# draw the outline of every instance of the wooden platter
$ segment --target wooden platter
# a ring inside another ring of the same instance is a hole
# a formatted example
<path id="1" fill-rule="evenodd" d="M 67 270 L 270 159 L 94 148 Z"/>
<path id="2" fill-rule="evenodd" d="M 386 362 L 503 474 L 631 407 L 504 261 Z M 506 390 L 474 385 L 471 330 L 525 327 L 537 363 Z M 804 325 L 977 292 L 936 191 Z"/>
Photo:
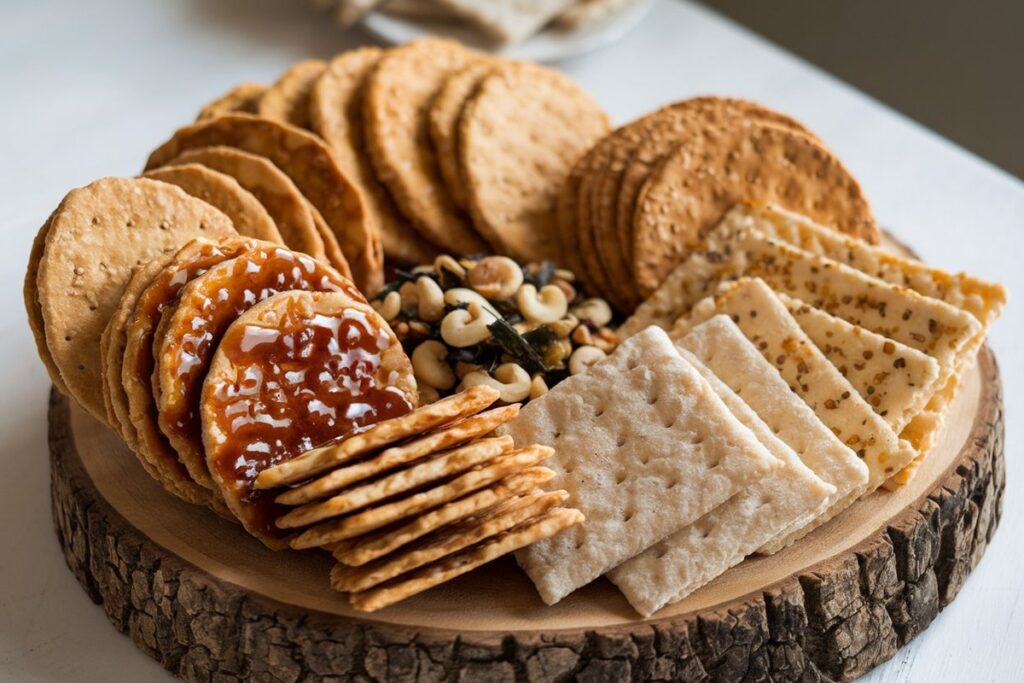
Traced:
<path id="1" fill-rule="evenodd" d="M 327 583 L 330 559 L 313 553 L 272 553 L 227 520 L 172 498 L 150 479 L 115 435 L 54 391 L 49 412 L 53 512 L 57 534 L 69 565 L 93 600 L 101 604 L 113 624 L 172 673 L 189 680 L 304 680 L 328 675 L 363 680 L 557 680 L 572 674 L 581 680 L 774 678 L 850 679 L 869 671 L 926 628 L 938 611 L 953 600 L 993 535 L 1001 513 L 1004 486 L 1003 413 L 1000 378 L 994 357 L 986 346 L 958 393 L 939 444 L 910 485 L 895 493 L 876 493 L 777 556 L 747 560 L 688 598 L 643 621 L 609 583 L 602 579 L 553 607 L 545 607 L 512 560 L 500 561 L 406 602 L 369 616 L 353 613 Z"/>

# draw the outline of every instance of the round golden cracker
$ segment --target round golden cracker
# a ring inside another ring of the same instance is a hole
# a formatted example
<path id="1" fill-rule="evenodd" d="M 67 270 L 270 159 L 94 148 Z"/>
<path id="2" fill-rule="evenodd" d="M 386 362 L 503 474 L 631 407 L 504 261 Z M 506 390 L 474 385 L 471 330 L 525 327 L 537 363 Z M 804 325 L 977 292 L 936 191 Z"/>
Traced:
<path id="1" fill-rule="evenodd" d="M 339 168 L 327 146 L 314 135 L 291 125 L 241 114 L 230 114 L 181 129 L 168 141 L 151 154 L 147 163 L 147 170 L 162 166 L 188 149 L 222 145 L 233 147 L 267 158 L 284 172 L 314 207 L 318 209 L 338 240 L 358 286 L 368 293 L 377 292 L 383 281 L 383 259 L 378 228 L 364 211 L 362 195 Z"/>
<path id="2" fill-rule="evenodd" d="M 343 275 L 349 279 L 353 279 L 351 268 L 334 234 L 320 212 L 315 206 L 307 202 L 307 207 L 312 217 L 314 226 L 324 246 L 325 259 Z"/>
<path id="3" fill-rule="evenodd" d="M 266 90 L 266 86 L 258 83 L 242 83 L 208 104 L 202 108 L 197 117 L 197 122 L 215 118 L 227 114 L 239 112 L 244 113 L 255 113 L 260 99 Z"/>
<path id="4" fill-rule="evenodd" d="M 174 305 L 164 310 L 153 349 L 155 361 L 153 388 L 157 403 L 160 429 L 177 452 L 193 480 L 212 489 L 214 485 L 204 459 L 198 409 L 202 382 L 218 342 L 228 327 L 237 317 L 257 303 L 279 292 L 291 290 L 309 290 L 343 292 L 353 301 L 365 301 L 352 283 L 326 264 L 276 245 L 262 244 L 232 259 L 218 263 L 188 283 L 181 291 Z"/>
<path id="5" fill-rule="evenodd" d="M 230 219 L 236 231 L 241 235 L 276 243 L 283 244 L 283 240 L 272 218 L 256 197 L 247 191 L 232 177 L 198 164 L 187 163 L 166 166 L 144 173 L 146 177 L 176 185 L 192 196 L 199 198 L 223 212 Z"/>
<path id="6" fill-rule="evenodd" d="M 386 187 L 402 212 L 428 241 L 456 254 L 465 255 L 487 251 L 487 246 L 452 201 L 441 177 L 429 135 L 428 114 L 430 103 L 447 78 L 480 57 L 453 41 L 437 38 L 423 38 L 388 51 L 380 60 L 368 79 L 364 98 L 363 117 L 368 152 L 377 176 Z"/>
<path id="7" fill-rule="evenodd" d="M 776 204 L 853 235 L 869 238 L 877 230 L 870 208 L 857 182 L 839 160 L 821 145 L 804 134 L 776 126 L 748 122 L 742 126 L 729 127 L 703 126 L 699 133 L 689 136 L 687 143 L 665 158 L 644 184 L 637 203 L 634 221 L 634 277 L 641 296 L 648 296 L 687 253 L 689 248 L 707 230 L 714 226 L 734 204 L 743 201 Z"/>
<path id="8" fill-rule="evenodd" d="M 342 169 L 362 190 L 367 203 L 366 209 L 375 214 L 379 224 L 384 252 L 389 258 L 404 264 L 420 264 L 433 262 L 438 250 L 420 235 L 399 212 L 387 190 L 376 178 L 367 155 L 362 119 L 366 80 L 383 53 L 379 48 L 366 47 L 342 53 L 333 59 L 326 70 L 313 87 L 309 104 L 312 129 L 326 141 Z"/>
<path id="9" fill-rule="evenodd" d="M 465 181 L 461 174 L 457 150 L 459 122 L 465 103 L 472 97 L 483 78 L 492 71 L 495 65 L 491 60 L 482 60 L 470 64 L 448 78 L 432 101 L 428 115 L 429 129 L 440 171 L 453 201 L 460 209 L 469 210 L 468 198 L 465 189 Z"/>
<path id="10" fill-rule="evenodd" d="M 191 503 L 206 504 L 222 511 L 214 491 L 196 484 L 160 430 L 153 390 L 152 375 L 154 366 L 153 349 L 163 311 L 172 306 L 182 287 L 210 267 L 256 246 L 253 241 L 240 238 L 228 238 L 215 241 L 196 239 L 182 247 L 160 270 L 147 280 L 145 274 L 137 274 L 138 281 L 146 283 L 137 296 L 124 330 L 124 344 L 118 366 L 121 374 L 116 378 L 108 376 L 108 381 L 118 381 L 126 403 L 128 420 L 134 439 L 132 447 L 154 477 L 169 491 Z M 107 364 L 106 374 L 113 370 L 113 364 Z"/>
<path id="11" fill-rule="evenodd" d="M 588 290 L 606 300 L 616 308 L 622 311 L 622 297 L 618 296 L 615 284 L 610 281 L 598 253 L 604 246 L 596 238 L 597 231 L 594 222 L 596 217 L 594 191 L 606 169 L 608 154 L 600 142 L 594 149 L 593 167 L 590 173 L 581 178 L 577 194 L 575 223 L 577 254 L 580 264 L 581 280 L 589 285 Z"/>
<path id="12" fill-rule="evenodd" d="M 272 548 L 285 548 L 284 536 L 273 523 L 282 509 L 271 497 L 251 488 L 258 471 L 308 449 L 311 441 L 326 433 L 345 433 L 406 412 L 415 406 L 416 386 L 410 361 L 389 326 L 369 305 L 342 292 L 313 292 L 291 291 L 273 296 L 242 313 L 224 334 L 211 361 L 200 404 L 205 462 L 228 506 L 249 532 Z M 307 373 L 317 382 L 289 390 L 293 373 Z M 280 346 L 293 350 L 281 357 Z"/>
<path id="13" fill-rule="evenodd" d="M 464 107 L 460 122 L 458 149 L 474 225 L 496 247 L 522 261 L 536 261 L 559 256 L 553 238 L 557 192 L 565 181 L 574 162 L 601 137 L 607 133 L 610 127 L 607 115 L 593 99 L 567 77 L 553 70 L 531 64 L 509 63 L 497 68 L 482 80 L 476 93 Z"/>
<path id="14" fill-rule="evenodd" d="M 314 84 L 328 66 L 322 60 L 305 60 L 297 63 L 285 71 L 280 78 L 267 89 L 260 98 L 256 110 L 259 116 L 288 123 L 301 128 L 310 129 L 310 115 L 309 108 L 310 94 Z"/>
<path id="15" fill-rule="evenodd" d="M 67 395 L 68 391 L 46 343 L 45 330 L 45 325 L 39 300 L 37 281 L 39 266 L 44 252 L 45 242 L 50 226 L 53 214 L 43 223 L 33 240 L 23 286 L 23 296 L 29 324 L 39 356 L 53 385 L 61 392 Z"/>
<path id="16" fill-rule="evenodd" d="M 577 222 L 579 201 L 581 186 L 585 178 L 596 171 L 598 162 L 594 153 L 601 146 L 600 141 L 578 160 L 573 166 L 559 193 L 556 212 L 558 227 L 556 233 L 560 254 L 560 264 L 571 269 L 581 282 L 587 285 L 587 278 L 583 268 Z"/>
<path id="17" fill-rule="evenodd" d="M 292 249 L 319 259 L 326 258 L 323 241 L 314 224 L 313 215 L 306 200 L 290 178 L 266 158 L 228 146 L 215 146 L 187 150 L 172 160 L 171 165 L 197 163 L 232 177 L 258 200 L 273 220 L 286 246 Z"/>
<path id="18" fill-rule="evenodd" d="M 135 268 L 162 254 L 174 252 L 184 243 L 197 236 L 215 237 L 235 234 L 229 219 L 212 206 L 190 196 L 175 186 L 149 179 L 105 178 L 70 192 L 64 199 L 51 221 L 39 267 L 37 282 L 47 346 L 70 394 L 94 416 L 105 422 L 106 414 L 102 393 L 100 338 Z"/>

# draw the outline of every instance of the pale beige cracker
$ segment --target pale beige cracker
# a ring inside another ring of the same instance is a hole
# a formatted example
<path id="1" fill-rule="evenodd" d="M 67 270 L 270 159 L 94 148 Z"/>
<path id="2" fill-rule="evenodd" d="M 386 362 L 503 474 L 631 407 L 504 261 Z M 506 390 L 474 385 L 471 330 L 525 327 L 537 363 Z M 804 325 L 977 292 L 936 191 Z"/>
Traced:
<path id="1" fill-rule="evenodd" d="M 922 410 L 935 392 L 940 370 L 937 362 L 927 354 L 862 328 L 784 294 L 777 294 L 804 332 L 877 413 L 898 433 Z"/>
<path id="2" fill-rule="evenodd" d="M 493 461 L 477 467 L 451 480 L 404 498 L 362 511 L 341 519 L 325 523 L 306 530 L 291 542 L 292 548 L 299 549 L 318 547 L 356 537 L 404 519 L 412 518 L 421 513 L 486 487 L 514 473 L 526 471 L 552 455 L 551 449 L 542 446 L 532 445 L 499 457 Z"/>
<path id="3" fill-rule="evenodd" d="M 335 558 L 344 565 L 359 566 L 388 554 L 436 530 L 469 516 L 490 508 L 506 499 L 531 492 L 554 476 L 554 471 L 543 467 L 534 467 L 511 475 L 485 488 L 421 514 L 410 521 L 400 521 L 391 527 L 377 530 L 368 534 L 336 543 L 331 550 Z"/>
<path id="4" fill-rule="evenodd" d="M 261 472 L 255 482 L 255 488 L 268 489 L 297 483 L 354 461 L 360 457 L 402 441 L 451 424 L 480 412 L 495 402 L 500 395 L 498 391 L 490 387 L 479 385 L 419 408 L 403 416 L 379 422 L 362 431 L 350 435 L 336 443 L 308 451 L 297 457 Z"/>
<path id="5" fill-rule="evenodd" d="M 725 287 L 714 300 L 709 299 L 696 306 L 688 319 L 680 321 L 672 336 L 683 336 L 691 326 L 717 314 L 727 314 L 767 360 L 773 364 L 794 392 L 810 406 L 821 421 L 861 458 L 869 470 L 866 492 L 872 492 L 893 473 L 900 470 L 915 457 L 916 453 L 910 444 L 899 439 L 898 435 L 871 407 L 809 338 L 763 280 L 744 278 Z"/>
<path id="6" fill-rule="evenodd" d="M 536 33 L 553 18 L 557 16 L 571 4 L 573 0 L 490 0 L 486 2 L 479 2 L 475 0 L 434 0 L 435 4 L 448 10 L 460 20 L 485 33 L 487 37 L 499 44 L 511 44 L 520 42 Z"/>
<path id="7" fill-rule="evenodd" d="M 207 120 L 231 113 L 246 113 L 255 114 L 261 97 L 267 89 L 266 85 L 255 83 L 243 83 L 233 88 L 223 95 L 204 106 L 197 116 L 197 121 Z"/>
<path id="8" fill-rule="evenodd" d="M 145 177 L 176 185 L 192 196 L 204 201 L 218 209 L 230 219 L 236 231 L 241 235 L 281 244 L 283 240 L 272 218 L 257 198 L 245 189 L 232 177 L 196 163 L 186 163 L 178 165 L 169 165 L 144 173 Z"/>
<path id="9" fill-rule="evenodd" d="M 48 348 L 69 392 L 80 404 L 101 421 L 107 421 L 102 392 L 101 336 L 121 297 L 134 268 L 162 254 L 172 253 L 193 237 L 235 234 L 228 218 L 212 206 L 190 196 L 173 185 L 146 179 L 105 178 L 68 193 L 51 219 L 37 276 L 38 295 Z"/>
<path id="10" fill-rule="evenodd" d="M 312 212 L 304 197 L 288 176 L 266 158 L 227 146 L 215 146 L 187 150 L 171 161 L 170 165 L 197 163 L 232 177 L 257 199 L 271 217 L 285 245 L 291 249 L 322 260 L 326 257 L 323 241 L 314 225 Z"/>
<path id="11" fill-rule="evenodd" d="M 587 517 L 587 523 L 568 534 L 535 545 L 517 557 L 547 605 L 555 602 L 696 520 L 771 471 L 779 463 L 734 416 L 696 370 L 682 358 L 663 329 L 651 328 L 627 340 L 605 359 L 556 385 L 546 395 L 527 404 L 518 418 L 498 430 L 513 436 L 517 444 L 541 443 L 556 449 L 549 466 L 558 473 L 549 486 L 569 491 L 573 505 Z"/>
<path id="12" fill-rule="evenodd" d="M 770 453 L 782 462 L 782 466 L 746 488 L 692 524 L 610 571 L 607 576 L 623 593 L 634 608 L 644 616 L 649 616 L 669 603 L 676 602 L 741 561 L 790 525 L 805 523 L 822 511 L 836 491 L 835 487 L 823 481 L 801 461 L 797 454 L 778 438 L 750 407 L 691 353 L 681 349 L 684 359 L 691 363 L 709 383 L 728 408 L 753 434 Z"/>
<path id="13" fill-rule="evenodd" d="M 731 319 L 724 315 L 716 315 L 695 327 L 676 341 L 677 345 L 693 354 L 751 407 L 779 439 L 792 449 L 807 466 L 822 480 L 835 487 L 836 491 L 825 504 L 830 506 L 850 496 L 857 497 L 867 485 L 868 469 L 864 462 L 831 431 L 815 414 L 808 404 L 792 391 L 780 374 L 747 338 Z"/>
<path id="14" fill-rule="evenodd" d="M 285 122 L 300 128 L 310 129 L 310 96 L 313 85 L 326 69 L 327 65 L 323 60 L 304 60 L 295 64 L 285 71 L 262 95 L 259 100 L 256 113 L 261 117 Z"/>
<path id="15" fill-rule="evenodd" d="M 751 122 L 742 127 L 722 128 L 705 126 L 683 146 L 665 158 L 645 182 L 638 197 L 634 218 L 633 273 L 641 295 L 646 296 L 652 293 L 708 231 L 739 201 L 776 202 L 819 219 L 828 220 L 838 229 L 866 239 L 877 239 L 878 232 L 872 213 L 858 183 L 841 162 L 818 142 L 801 133 L 774 126 Z"/>
<path id="16" fill-rule="evenodd" d="M 605 22 L 635 4 L 638 0 L 577 0 L 555 17 L 551 22 L 551 26 L 564 31 L 574 31 Z"/>
<path id="17" fill-rule="evenodd" d="M 43 255 L 46 237 L 48 233 L 52 218 L 52 214 L 36 233 L 31 247 L 29 259 L 23 286 L 23 296 L 29 325 L 32 332 L 38 354 L 46 369 L 51 382 L 60 392 L 67 395 L 68 391 L 46 343 L 45 326 L 38 294 L 37 278 L 40 263 Z"/>
<path id="18" fill-rule="evenodd" d="M 383 260 L 378 229 L 366 215 L 362 195 L 339 168 L 328 147 L 315 135 L 290 125 L 241 114 L 231 114 L 183 128 L 151 154 L 147 163 L 147 170 L 164 165 L 188 149 L 222 145 L 236 148 L 267 158 L 286 174 L 310 203 L 320 212 L 338 241 L 360 290 L 373 294 L 383 282 Z"/>
<path id="19" fill-rule="evenodd" d="M 486 251 L 488 247 L 453 203 L 442 180 L 429 135 L 428 114 L 430 103 L 446 78 L 480 57 L 453 41 L 436 38 L 423 38 L 391 50 L 384 55 L 368 78 L 364 99 L 363 117 L 367 150 L 377 177 L 388 189 L 399 208 L 426 240 L 456 254 L 465 255 Z"/>
<path id="20" fill-rule="evenodd" d="M 429 129 L 440 171 L 452 200 L 459 209 L 468 210 L 469 206 L 465 186 L 465 180 L 462 176 L 458 156 L 458 139 L 459 123 L 463 109 L 466 103 L 475 93 L 482 79 L 495 68 L 495 62 L 484 59 L 468 65 L 446 79 L 443 85 L 431 102 L 428 114 Z"/>
<path id="21" fill-rule="evenodd" d="M 442 559 L 499 534 L 530 519 L 540 516 L 548 510 L 565 502 L 569 496 L 564 490 L 529 494 L 506 500 L 487 510 L 453 524 L 387 557 L 359 567 L 350 567 L 343 564 L 336 565 L 331 573 L 331 584 L 335 590 L 350 592 L 364 591 L 435 561 Z"/>
<path id="22" fill-rule="evenodd" d="M 375 177 L 366 149 L 363 121 L 363 106 L 366 81 L 384 52 L 376 47 L 365 47 L 344 52 L 333 59 L 313 87 L 309 104 L 312 129 L 323 138 L 334 154 L 339 165 L 365 195 L 367 211 L 375 215 L 379 225 L 384 254 L 402 264 L 420 264 L 432 262 L 437 253 L 437 248 L 421 236 L 400 213 L 385 188 Z"/>
<path id="23" fill-rule="evenodd" d="M 458 152 L 474 226 L 495 247 L 522 261 L 535 261 L 557 257 L 558 251 L 554 238 L 557 192 L 566 179 L 575 160 L 611 129 L 607 114 L 587 93 L 565 76 L 554 70 L 526 63 L 509 63 L 495 69 L 482 80 L 475 94 L 465 105 L 459 124 Z"/>
<path id="24" fill-rule="evenodd" d="M 405 469 L 401 469 L 368 483 L 344 490 L 328 499 L 307 504 L 292 510 L 277 519 L 277 526 L 284 529 L 304 527 L 378 504 L 392 497 L 451 477 L 455 477 L 475 467 L 493 461 L 514 449 L 511 437 L 484 438 L 435 455 Z"/>
<path id="25" fill-rule="evenodd" d="M 540 517 L 527 521 L 484 542 L 414 572 L 372 589 L 350 595 L 350 604 L 356 609 L 370 613 L 452 579 L 504 555 L 545 539 L 551 538 L 584 521 L 584 515 L 578 510 L 567 508 L 554 508 Z"/>
<path id="26" fill-rule="evenodd" d="M 520 405 L 512 404 L 474 415 L 410 441 L 386 448 L 382 451 L 358 462 L 342 465 L 317 479 L 286 490 L 275 499 L 280 503 L 287 505 L 299 505 L 328 496 L 352 484 L 417 461 L 427 456 L 483 436 L 518 415 Z"/>

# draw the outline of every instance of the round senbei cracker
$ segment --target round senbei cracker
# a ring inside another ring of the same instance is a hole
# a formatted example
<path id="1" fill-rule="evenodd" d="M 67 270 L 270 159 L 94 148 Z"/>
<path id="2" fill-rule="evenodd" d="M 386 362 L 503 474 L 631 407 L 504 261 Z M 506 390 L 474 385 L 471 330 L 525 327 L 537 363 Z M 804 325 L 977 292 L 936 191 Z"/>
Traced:
<path id="1" fill-rule="evenodd" d="M 343 53 L 330 62 L 327 69 L 313 87 L 309 105 L 312 129 L 322 137 L 331 149 L 342 169 L 363 190 L 367 210 L 375 214 L 379 224 L 384 254 L 402 264 L 419 264 L 432 262 L 438 250 L 423 238 L 401 215 L 385 188 L 376 178 L 366 153 L 362 117 L 366 79 L 384 52 L 378 48 L 367 47 Z"/>
<path id="2" fill-rule="evenodd" d="M 447 78 L 481 57 L 453 41 L 435 37 L 416 40 L 389 51 L 380 60 L 367 81 L 363 109 L 367 149 L 378 178 L 382 181 L 401 210 L 426 239 L 455 254 L 466 255 L 485 251 L 488 247 L 453 203 L 441 178 L 429 133 L 428 114 L 430 103 Z"/>
<path id="3" fill-rule="evenodd" d="M 311 88 L 326 68 L 326 62 L 319 60 L 305 60 L 297 63 L 284 72 L 282 76 L 266 90 L 260 98 L 256 110 L 257 115 L 266 118 L 286 122 L 295 126 L 308 129 L 310 125 L 309 103 Z"/>
<path id="4" fill-rule="evenodd" d="M 474 225 L 496 247 L 522 261 L 534 261 L 558 256 L 553 237 L 557 192 L 568 176 L 571 166 L 588 148 L 608 131 L 610 126 L 607 115 L 593 99 L 568 78 L 553 70 L 531 64 L 509 63 L 497 68 L 482 80 L 475 95 L 466 105 L 461 116 L 458 147 Z"/>
<path id="5" fill-rule="evenodd" d="M 314 135 L 291 125 L 241 114 L 231 114 L 183 128 L 150 155 L 146 169 L 161 167 L 185 150 L 218 145 L 233 147 L 267 158 L 283 171 L 315 208 L 319 210 L 339 242 L 358 286 L 366 292 L 375 293 L 383 281 L 383 258 L 377 226 L 364 210 L 362 196 L 339 168 L 328 147 Z"/>
<path id="6" fill-rule="evenodd" d="M 241 235 L 276 243 L 283 244 L 283 240 L 272 218 L 256 197 L 246 190 L 232 177 L 195 163 L 164 166 L 145 173 L 144 177 L 162 181 L 178 186 L 187 193 L 204 201 L 222 211 L 230 219 L 237 232 Z"/>
<path id="7" fill-rule="evenodd" d="M 38 355 L 42 361 L 53 385 L 61 392 L 67 395 L 68 391 L 46 343 L 45 326 L 38 295 L 37 277 L 40 263 L 43 255 L 46 237 L 48 233 L 52 217 L 52 213 L 45 223 L 40 227 L 32 243 L 27 270 L 23 286 L 23 296 L 29 325 L 32 332 Z"/>
<path id="8" fill-rule="evenodd" d="M 465 104 L 475 92 L 480 82 L 496 66 L 489 60 L 481 60 L 465 67 L 447 79 L 431 103 L 428 116 L 430 133 L 442 177 L 445 182 L 452 200 L 460 209 L 469 210 L 468 200 L 458 158 L 457 143 L 460 117 Z"/>
<path id="9" fill-rule="evenodd" d="M 257 303 L 279 292 L 293 290 L 342 291 L 355 301 L 365 301 L 353 284 L 327 265 L 304 255 L 273 245 L 261 245 L 229 260 L 222 261 L 188 283 L 181 291 L 174 306 L 164 310 L 153 349 L 156 365 L 154 372 L 154 392 L 157 402 L 160 427 L 195 481 L 212 489 L 213 484 L 203 456 L 198 406 L 202 382 L 217 344 L 226 329 L 237 317 Z"/>
<path id="10" fill-rule="evenodd" d="M 324 246 L 325 257 L 328 263 L 335 267 L 346 278 L 352 279 L 353 275 L 349 263 L 345 257 L 340 245 L 333 232 L 318 209 L 307 201 L 307 207 L 311 214 L 314 226 Z"/>
<path id="11" fill-rule="evenodd" d="M 107 421 L 102 392 L 100 342 L 102 334 L 135 268 L 162 254 L 175 252 L 186 241 L 198 236 L 216 237 L 236 234 L 228 218 L 218 210 L 174 186 L 150 179 L 104 178 L 68 193 L 51 220 L 37 277 L 38 295 L 48 348 L 70 394 L 95 417 Z"/>
<path id="12" fill-rule="evenodd" d="M 266 86 L 258 83 L 242 83 L 208 104 L 202 108 L 197 117 L 197 122 L 219 117 L 226 114 L 237 112 L 246 113 L 255 113 L 260 99 L 266 90 Z"/>
<path id="13" fill-rule="evenodd" d="M 187 150 L 171 161 L 171 165 L 197 163 L 232 177 L 261 203 L 274 222 L 286 247 L 320 259 L 326 258 L 323 241 L 313 221 L 313 215 L 306 200 L 290 178 L 266 158 L 228 146 L 214 146 Z"/>
<path id="14" fill-rule="evenodd" d="M 146 281 L 133 306 L 125 327 L 125 342 L 120 361 L 120 377 L 107 379 L 119 381 L 127 407 L 128 417 L 134 437 L 133 450 L 155 472 L 154 476 L 169 491 L 191 503 L 208 504 L 217 509 L 217 498 L 212 490 L 196 484 L 159 428 L 156 404 L 153 394 L 154 342 L 163 311 L 174 303 L 177 295 L 186 284 L 212 266 L 258 246 L 255 241 L 239 238 L 229 238 L 214 242 L 203 239 L 194 240 L 183 247 L 157 272 Z M 136 275 L 141 283 L 145 275 Z M 113 367 L 109 366 L 105 370 L 108 374 Z"/>
<path id="15" fill-rule="evenodd" d="M 637 203 L 634 221 L 634 277 L 641 296 L 648 296 L 687 253 L 690 246 L 719 221 L 732 206 L 742 201 L 776 204 L 853 235 L 869 239 L 878 232 L 871 211 L 858 183 L 834 155 L 806 135 L 776 126 L 748 122 L 743 125 L 730 127 L 704 126 L 682 146 L 665 158 L 644 184 Z"/>
<path id="16" fill-rule="evenodd" d="M 285 548 L 285 534 L 273 523 L 283 510 L 270 494 L 255 490 L 251 484 L 260 471 L 342 434 L 409 412 L 416 405 L 416 386 L 410 361 L 389 326 L 369 305 L 342 292 L 285 292 L 263 301 L 239 316 L 224 334 L 213 357 L 202 393 L 202 433 L 208 467 L 228 506 L 248 531 L 272 548 Z"/>

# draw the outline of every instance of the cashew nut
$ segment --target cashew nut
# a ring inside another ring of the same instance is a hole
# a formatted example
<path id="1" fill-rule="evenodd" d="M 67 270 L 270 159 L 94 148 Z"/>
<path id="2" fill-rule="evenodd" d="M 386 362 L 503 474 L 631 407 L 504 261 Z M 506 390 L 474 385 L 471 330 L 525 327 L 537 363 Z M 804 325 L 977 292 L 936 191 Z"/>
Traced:
<path id="1" fill-rule="evenodd" d="M 485 298 L 471 289 L 465 288 L 453 288 L 448 290 L 444 294 L 444 302 L 451 306 L 476 303 L 484 310 L 488 312 L 495 318 L 501 317 L 491 303 Z"/>
<path id="2" fill-rule="evenodd" d="M 462 348 L 478 344 L 491 336 L 491 332 L 487 327 L 493 320 L 484 310 L 478 302 L 471 302 L 468 309 L 457 309 L 450 312 L 442 319 L 440 332 L 442 339 L 448 344 L 458 348 Z"/>
<path id="3" fill-rule="evenodd" d="M 439 341 L 431 339 L 423 342 L 416 347 L 412 353 L 411 359 L 415 377 L 421 386 L 428 386 L 435 389 L 446 390 L 454 386 L 457 380 L 446 360 L 448 351 L 447 347 Z"/>
<path id="4" fill-rule="evenodd" d="M 444 292 L 436 281 L 428 277 L 420 277 L 417 281 L 418 315 L 419 319 L 429 322 L 433 322 L 440 319 L 444 312 Z"/>
<path id="5" fill-rule="evenodd" d="M 421 406 L 433 403 L 440 399 L 440 395 L 438 391 L 432 387 L 424 385 L 420 385 L 417 387 L 418 393 L 419 405 Z"/>
<path id="6" fill-rule="evenodd" d="M 481 370 L 467 374 L 463 379 L 461 385 L 463 389 L 482 384 L 497 389 L 500 393 L 500 399 L 506 403 L 513 403 L 521 401 L 529 396 L 532 383 L 530 376 L 522 367 L 515 363 L 506 363 L 499 366 L 494 370 L 493 377 Z"/>
<path id="7" fill-rule="evenodd" d="M 555 285 L 546 285 L 538 292 L 533 284 L 525 284 L 518 291 L 516 295 L 516 302 L 520 313 L 528 320 L 532 322 L 543 323 L 553 322 L 562 318 L 567 312 L 568 302 L 563 291 Z"/>
<path id="8" fill-rule="evenodd" d="M 575 282 L 576 278 L 574 273 L 571 270 L 559 268 L 554 271 L 555 277 L 562 279 L 568 282 Z"/>
<path id="9" fill-rule="evenodd" d="M 548 392 L 548 387 L 542 375 L 538 373 L 533 377 L 530 388 L 529 396 L 530 400 L 534 400 L 542 396 Z"/>
<path id="10" fill-rule="evenodd" d="M 461 265 L 456 259 L 451 256 L 446 254 L 437 256 L 434 262 L 434 269 L 440 276 L 443 270 L 447 270 L 461 280 L 465 278 L 466 274 L 466 268 Z"/>
<path id="11" fill-rule="evenodd" d="M 598 348 L 593 346 L 581 346 L 573 352 L 569 360 L 569 369 L 571 374 L 575 375 L 586 371 L 588 368 L 606 357 L 605 352 Z"/>
<path id="12" fill-rule="evenodd" d="M 468 282 L 473 289 L 488 299 L 499 300 L 506 300 L 511 298 L 519 289 L 523 282 L 523 273 L 521 267 L 513 260 L 504 256 L 491 256 L 482 259 L 473 266 L 468 275 Z"/>
<path id="13" fill-rule="evenodd" d="M 572 311 L 579 319 L 588 321 L 598 327 L 606 325 L 612 320 L 612 311 L 608 303 L 602 299 L 596 298 L 590 298 L 575 306 Z"/>
<path id="14" fill-rule="evenodd" d="M 568 281 L 561 278 L 555 277 L 549 283 L 559 288 L 565 296 L 567 301 L 572 302 L 576 297 L 577 293 L 575 287 Z"/>
<path id="15" fill-rule="evenodd" d="M 385 321 L 390 322 L 394 320 L 401 311 L 402 298 L 398 291 L 391 291 L 382 300 L 378 299 L 371 302 L 371 306 L 378 312 Z"/>

